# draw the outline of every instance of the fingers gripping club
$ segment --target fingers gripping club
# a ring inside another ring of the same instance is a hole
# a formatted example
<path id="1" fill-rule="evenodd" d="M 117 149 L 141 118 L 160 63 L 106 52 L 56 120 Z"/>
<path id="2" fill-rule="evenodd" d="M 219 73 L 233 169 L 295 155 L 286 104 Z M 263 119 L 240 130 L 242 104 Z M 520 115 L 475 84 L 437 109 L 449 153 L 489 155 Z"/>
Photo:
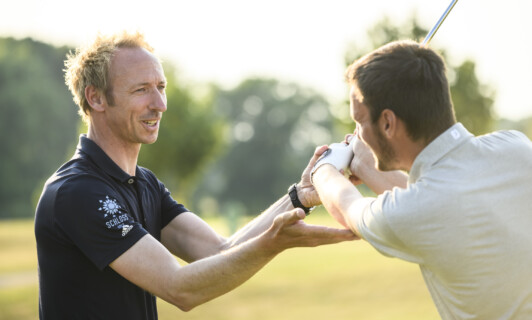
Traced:
<path id="1" fill-rule="evenodd" d="M 344 170 L 349 167 L 354 155 L 352 149 L 350 145 L 345 143 L 332 143 L 329 147 L 316 162 L 311 172 L 311 182 L 314 174 L 320 167 L 326 164 L 330 164 L 334 166 L 338 170 Z"/>

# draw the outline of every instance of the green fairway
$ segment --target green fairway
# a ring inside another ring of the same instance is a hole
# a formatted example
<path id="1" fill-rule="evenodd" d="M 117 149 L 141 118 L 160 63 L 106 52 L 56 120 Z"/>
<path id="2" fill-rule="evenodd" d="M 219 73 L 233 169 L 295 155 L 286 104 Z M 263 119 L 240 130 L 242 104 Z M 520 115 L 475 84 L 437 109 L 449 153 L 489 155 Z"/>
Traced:
<path id="1" fill-rule="evenodd" d="M 183 312 L 159 299 L 159 316 L 160 320 L 179 319 L 254 319 L 428 319 L 440 319 L 422 279 L 418 266 L 395 259 L 383 257 L 362 240 L 316 248 L 301 248 L 288 250 L 281 254 L 249 281 L 235 290 L 187 313 Z M 32 221 L 0 221 L 0 319 L 37 319 L 38 289 L 35 281 L 36 267 L 36 257 Z M 318 210 L 307 218 L 307 223 L 336 225 L 328 215 Z M 227 236 L 227 228 L 221 219 L 208 219 L 208 223 Z"/>

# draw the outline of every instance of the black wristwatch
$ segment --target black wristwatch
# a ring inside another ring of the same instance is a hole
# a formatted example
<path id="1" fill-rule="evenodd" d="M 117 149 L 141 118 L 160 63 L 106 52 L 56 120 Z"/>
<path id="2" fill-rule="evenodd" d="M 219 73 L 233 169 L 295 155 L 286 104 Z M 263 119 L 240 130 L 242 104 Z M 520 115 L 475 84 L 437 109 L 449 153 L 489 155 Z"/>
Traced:
<path id="1" fill-rule="evenodd" d="M 294 184 L 290 186 L 288 190 L 288 194 L 294 207 L 295 208 L 299 208 L 303 209 L 306 214 L 307 216 L 313 208 L 314 207 L 309 208 L 305 207 L 300 201 L 297 194 L 297 190 L 296 187 L 297 183 L 294 183 Z"/>

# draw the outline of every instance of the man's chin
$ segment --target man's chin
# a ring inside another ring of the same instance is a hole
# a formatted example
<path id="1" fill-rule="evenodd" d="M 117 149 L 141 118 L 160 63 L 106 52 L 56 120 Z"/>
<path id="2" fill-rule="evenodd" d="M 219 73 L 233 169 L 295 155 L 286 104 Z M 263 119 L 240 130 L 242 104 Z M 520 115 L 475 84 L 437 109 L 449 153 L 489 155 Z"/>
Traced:
<path id="1" fill-rule="evenodd" d="M 156 136 L 149 137 L 145 139 L 144 138 L 142 142 L 140 143 L 145 144 L 147 145 L 155 143 L 157 141 L 158 135 L 154 135 Z"/>

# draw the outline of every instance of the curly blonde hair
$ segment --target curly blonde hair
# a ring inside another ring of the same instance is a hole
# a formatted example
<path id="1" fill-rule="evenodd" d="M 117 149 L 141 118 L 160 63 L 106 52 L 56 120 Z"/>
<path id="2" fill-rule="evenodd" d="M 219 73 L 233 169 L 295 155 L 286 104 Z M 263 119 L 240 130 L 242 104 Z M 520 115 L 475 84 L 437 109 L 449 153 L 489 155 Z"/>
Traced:
<path id="1" fill-rule="evenodd" d="M 106 99 L 113 105 L 112 90 L 109 77 L 109 72 L 111 60 L 115 52 L 121 48 L 143 48 L 152 53 L 154 52 L 153 48 L 146 42 L 142 33 L 138 32 L 130 33 L 125 31 L 109 35 L 103 35 L 99 33 L 93 42 L 83 47 L 78 48 L 73 52 L 68 53 L 64 64 L 65 82 L 73 95 L 74 102 L 79 106 L 79 113 L 85 122 L 89 122 L 89 115 L 91 108 L 85 96 L 85 91 L 86 87 L 91 85 L 105 94 Z"/>

